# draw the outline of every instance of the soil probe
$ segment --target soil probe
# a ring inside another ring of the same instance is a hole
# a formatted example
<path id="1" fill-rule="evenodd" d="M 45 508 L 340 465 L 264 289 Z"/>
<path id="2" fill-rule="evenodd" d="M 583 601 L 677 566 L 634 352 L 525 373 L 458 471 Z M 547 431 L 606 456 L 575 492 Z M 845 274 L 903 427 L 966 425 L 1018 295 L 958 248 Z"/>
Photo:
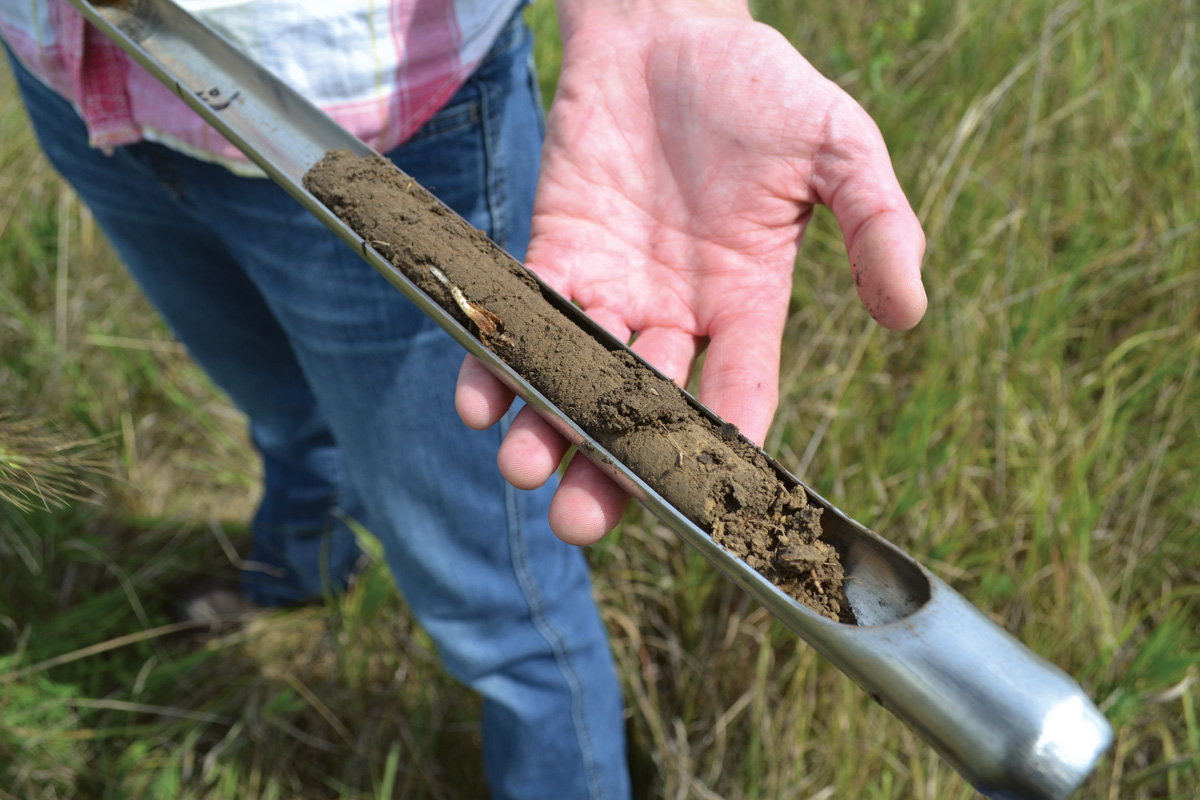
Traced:
<path id="1" fill-rule="evenodd" d="M 1113 732 L 1105 718 L 1071 678 L 1033 653 L 904 552 L 853 520 L 806 486 L 811 501 L 823 509 L 824 538 L 838 550 L 846 573 L 846 595 L 859 624 L 834 623 L 785 595 L 750 566 L 720 546 L 583 431 L 303 187 L 302 176 L 330 150 L 347 149 L 366 158 L 374 152 L 238 50 L 168 0 L 127 0 L 103 6 L 71 0 L 84 16 L 186 102 L 497 375 L 683 539 L 928 742 L 982 793 L 995 798 L 1053 800 L 1067 797 L 1085 780 L 1111 742 Z M 544 284 L 541 291 L 585 331 L 612 348 L 625 348 Z M 790 485 L 803 485 L 773 461 L 769 462 Z M 718 426 L 722 421 L 689 397 L 689 402 Z"/>

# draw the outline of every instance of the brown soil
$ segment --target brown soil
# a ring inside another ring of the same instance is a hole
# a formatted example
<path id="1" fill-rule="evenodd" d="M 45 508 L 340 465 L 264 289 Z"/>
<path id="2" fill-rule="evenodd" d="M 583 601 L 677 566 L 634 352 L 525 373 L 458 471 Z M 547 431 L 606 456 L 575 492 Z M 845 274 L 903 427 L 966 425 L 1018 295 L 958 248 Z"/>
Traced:
<path id="1" fill-rule="evenodd" d="M 383 157 L 360 158 L 346 151 L 331 151 L 305 175 L 304 186 L 333 212 L 609 452 L 683 514 L 792 597 L 833 620 L 853 621 L 842 588 L 844 574 L 836 549 L 820 538 L 820 509 L 809 504 L 803 488 L 789 489 L 756 447 L 729 425 L 716 425 L 692 406 L 678 386 L 647 368 L 625 350 L 611 349 L 583 330 L 551 303 L 527 270 Z"/>

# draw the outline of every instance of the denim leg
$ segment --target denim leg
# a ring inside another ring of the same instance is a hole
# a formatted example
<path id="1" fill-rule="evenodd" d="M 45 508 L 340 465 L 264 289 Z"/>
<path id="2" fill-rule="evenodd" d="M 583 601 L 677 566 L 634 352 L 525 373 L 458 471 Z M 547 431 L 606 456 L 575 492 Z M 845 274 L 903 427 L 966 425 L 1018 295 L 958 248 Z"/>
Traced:
<path id="1" fill-rule="evenodd" d="M 326 487 L 354 498 L 354 514 L 383 541 L 390 567 L 416 616 L 435 641 L 450 672 L 483 694 L 485 764 L 493 798 L 628 797 L 621 697 L 581 551 L 558 542 L 547 526 L 550 489 L 521 493 L 504 482 L 494 465 L 502 430 L 471 432 L 456 417 L 451 399 L 462 350 L 288 196 L 268 181 L 249 181 L 152 145 L 137 145 L 108 159 L 96 153 L 85 167 L 61 158 L 60 169 L 72 179 L 93 169 L 106 173 L 88 202 L 94 208 L 131 203 L 161 219 L 153 239 L 110 215 L 97 218 L 124 257 L 139 260 L 139 278 L 169 316 L 196 317 L 196 324 L 170 323 L 218 382 L 237 384 L 260 446 L 281 453 L 277 475 L 289 491 L 299 488 L 286 467 L 307 463 L 328 476 Z M 483 67 L 419 135 L 391 156 L 468 219 L 519 256 L 526 246 L 542 124 L 528 67 L 528 31 L 513 24 Z M 288 413 L 290 429 L 258 428 L 260 416 L 305 404 L 296 391 L 307 391 L 321 414 Z M 276 364 L 295 364 L 296 383 L 275 376 Z M 335 470 L 324 459 L 333 448 L 346 457 Z M 137 177 L 137 185 L 123 185 L 112 168 Z"/>
<path id="2" fill-rule="evenodd" d="M 260 292 L 213 229 L 197 212 L 196 200 L 176 165 L 177 153 L 149 143 L 119 149 L 110 157 L 87 146 L 86 128 L 67 102 L 44 86 L 12 59 L 13 69 L 39 139 L 52 165 L 72 183 L 134 278 L 196 360 L 250 418 L 252 439 L 263 457 L 264 492 L 252 525 L 254 548 L 249 561 L 262 566 L 244 573 L 246 593 L 262 605 L 278 605 L 306 600 L 331 589 L 343 589 L 361 551 L 343 519 L 359 513 L 357 500 L 346 479 L 346 468 L 287 339 Z"/>

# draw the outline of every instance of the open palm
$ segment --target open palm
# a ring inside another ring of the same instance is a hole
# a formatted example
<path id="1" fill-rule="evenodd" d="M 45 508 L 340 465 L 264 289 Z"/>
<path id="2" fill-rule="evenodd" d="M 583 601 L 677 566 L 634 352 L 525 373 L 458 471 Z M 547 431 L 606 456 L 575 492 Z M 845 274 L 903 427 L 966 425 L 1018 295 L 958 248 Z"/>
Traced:
<path id="1" fill-rule="evenodd" d="M 780 348 L 797 248 L 814 203 L 829 205 L 842 228 L 859 294 L 870 313 L 886 327 L 907 328 L 917 323 L 926 307 L 919 271 L 924 242 L 920 227 L 897 182 L 881 136 L 867 114 L 839 88 L 819 75 L 776 31 L 741 17 L 660 14 L 599 15 L 573 31 L 564 26 L 563 69 L 549 122 L 526 265 L 620 339 L 636 337 L 632 347 L 671 378 L 685 384 L 695 357 L 707 345 L 700 399 L 754 440 L 762 442 L 777 404 Z M 551 510 L 551 525 L 567 541 L 590 543 L 614 526 L 628 498 L 588 463 L 577 458 L 565 474 Z M 531 489 L 548 479 L 566 451 L 566 443 L 532 411 L 525 410 L 512 427 L 500 454 L 500 468 L 514 485 Z M 465 364 L 458 399 L 460 414 L 475 428 L 495 423 L 512 396 L 474 361 Z"/>

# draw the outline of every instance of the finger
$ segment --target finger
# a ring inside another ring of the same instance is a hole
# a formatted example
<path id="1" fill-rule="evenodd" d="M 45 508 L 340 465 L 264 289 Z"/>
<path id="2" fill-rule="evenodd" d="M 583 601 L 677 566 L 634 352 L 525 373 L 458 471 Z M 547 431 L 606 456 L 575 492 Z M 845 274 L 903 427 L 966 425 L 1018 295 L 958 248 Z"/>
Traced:
<path id="1" fill-rule="evenodd" d="M 584 312 L 594 321 L 606 330 L 615 338 L 624 343 L 628 343 L 633 333 L 621 313 L 612 309 L 601 306 L 583 307 Z"/>
<path id="2" fill-rule="evenodd" d="M 924 314 L 927 301 L 919 273 L 926 243 L 921 226 L 896 178 L 887 149 L 877 126 L 860 106 L 839 90 L 830 108 L 823 127 L 821 142 L 815 160 L 812 180 L 821 201 L 831 208 L 843 233 L 856 285 L 866 309 L 885 327 L 902 330 L 916 325 Z"/>
<path id="3" fill-rule="evenodd" d="M 517 413 L 499 450 L 497 462 L 503 477 L 518 489 L 532 490 L 540 487 L 554 474 L 570 446 L 534 409 L 527 406 Z"/>
<path id="4" fill-rule="evenodd" d="M 486 369 L 482 363 L 472 356 L 468 355 L 464 358 L 457 381 L 455 396 L 455 407 L 460 417 L 467 426 L 476 430 L 483 430 L 490 427 L 500 420 L 511 405 L 515 397 L 514 393 Z"/>
<path id="5" fill-rule="evenodd" d="M 862 302 L 875 319 L 885 327 L 896 330 L 906 330 L 916 325 L 926 312 L 927 300 L 920 273 L 925 244 L 924 237 L 914 215 L 891 212 L 882 212 L 866 220 L 858 230 L 853 242 L 847 244 L 853 274 Z"/>
<path id="6" fill-rule="evenodd" d="M 692 366 L 702 346 L 703 340 L 677 328 L 653 327 L 640 332 L 632 347 L 635 352 L 669 378 L 681 386 L 686 386 L 691 373 Z"/>
<path id="7" fill-rule="evenodd" d="M 629 342 L 632 332 L 627 322 L 626 312 L 607 305 L 603 305 L 590 298 L 579 298 L 574 292 L 570 276 L 574 273 L 619 274 L 620 266 L 613 258 L 604 256 L 602 247 L 582 241 L 571 240 L 569 246 L 555 246 L 549 237 L 539 232 L 539 228 L 545 227 L 547 221 L 535 213 L 533 226 L 534 233 L 527 251 L 525 266 L 568 301 L 577 302 L 581 310 L 623 344 Z"/>
<path id="8" fill-rule="evenodd" d="M 596 542 L 618 525 L 630 497 L 587 459 L 577 453 L 567 468 L 550 507 L 549 520 L 552 529 L 561 540 L 573 545 L 588 545 Z"/>
<path id="9" fill-rule="evenodd" d="M 778 404 L 779 360 L 786 306 L 777 311 L 762 310 L 725 319 L 714 331 L 708 347 L 701 378 L 700 400 L 721 417 L 737 426 L 742 434 L 760 446 L 763 442 Z"/>

